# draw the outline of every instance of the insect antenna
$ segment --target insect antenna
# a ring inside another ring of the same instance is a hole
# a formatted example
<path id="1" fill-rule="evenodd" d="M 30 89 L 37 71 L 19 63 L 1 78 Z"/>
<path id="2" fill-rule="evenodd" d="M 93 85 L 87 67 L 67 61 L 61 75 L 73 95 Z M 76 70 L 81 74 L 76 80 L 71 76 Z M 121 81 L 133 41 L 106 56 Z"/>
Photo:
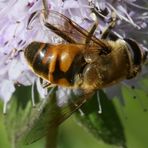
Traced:
<path id="1" fill-rule="evenodd" d="M 4 101 L 3 108 L 3 114 L 5 115 L 7 112 L 7 101 Z"/>

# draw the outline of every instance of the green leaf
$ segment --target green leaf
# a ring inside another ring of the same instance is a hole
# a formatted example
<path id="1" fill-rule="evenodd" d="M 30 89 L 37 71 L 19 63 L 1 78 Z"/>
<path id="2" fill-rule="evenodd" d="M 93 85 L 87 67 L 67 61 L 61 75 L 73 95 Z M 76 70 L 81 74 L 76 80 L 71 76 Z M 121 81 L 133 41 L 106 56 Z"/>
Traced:
<path id="1" fill-rule="evenodd" d="M 113 102 L 107 98 L 106 94 L 101 90 L 99 92 L 99 96 L 102 108 L 103 108 L 102 114 L 98 114 L 98 107 L 97 94 L 95 94 L 93 98 L 84 104 L 81 108 L 81 111 L 85 114 L 82 116 L 79 111 L 78 113 L 77 111 L 76 116 L 78 120 L 82 125 L 83 126 L 99 140 L 101 139 L 102 140 L 106 143 L 111 144 L 118 146 L 121 146 L 126 147 L 126 141 L 123 127 L 121 122 L 119 118 L 115 108 Z"/>
<path id="2" fill-rule="evenodd" d="M 30 100 L 31 93 L 30 92 L 30 87 L 18 87 L 17 90 L 13 96 L 9 104 L 9 108 L 6 115 L 5 116 L 4 121 L 5 119 L 5 127 L 6 127 L 10 143 L 11 143 L 12 147 L 17 147 L 18 144 L 21 139 L 26 131 L 27 127 L 28 118 L 27 118 L 30 113 L 31 107 L 32 109 L 31 101 L 27 101 Z"/>
<path id="3" fill-rule="evenodd" d="M 54 88 L 48 99 L 46 99 L 39 103 L 31 112 L 30 120 L 31 122 L 27 124 L 30 125 L 30 129 L 26 136 L 24 140 L 26 144 L 29 144 L 35 141 L 36 141 L 46 135 L 49 135 L 50 131 L 51 131 L 56 128 L 74 112 L 83 104 L 85 99 L 91 96 L 90 95 L 90 94 L 83 96 L 82 97 L 83 93 L 79 95 L 74 95 L 76 94 L 71 93 L 71 96 L 69 96 L 69 102 L 66 103 L 61 106 L 59 106 L 57 102 L 58 102 L 56 94 L 58 89 L 59 88 Z"/>
<path id="4" fill-rule="evenodd" d="M 147 83 L 148 81 L 144 81 L 146 82 L 143 81 L 143 86 L 142 84 L 143 88 L 135 88 L 137 87 L 133 88 L 129 87 L 130 86 L 125 85 L 122 87 L 122 91 L 123 97 L 126 99 L 124 100 L 133 99 L 138 102 L 137 103 L 137 104 L 140 108 L 141 109 L 145 112 L 146 112 L 148 111 L 147 102 L 148 95 L 147 91 L 147 87 L 144 86 L 148 85 L 148 83 Z"/>
<path id="5" fill-rule="evenodd" d="M 35 91 L 35 96 L 36 100 L 38 100 L 42 100 L 36 103 L 36 107 L 33 108 L 32 104 L 31 106 L 31 88 L 29 87 L 18 87 L 14 95 L 13 96 L 9 105 L 10 106 L 7 115 L 5 119 L 6 127 L 8 130 L 9 140 L 10 138 L 11 144 L 15 146 L 21 143 L 19 142 L 22 141 L 26 143 L 24 144 L 29 144 L 38 140 L 44 136 L 46 136 L 51 137 L 49 133 L 53 134 L 54 133 L 53 129 L 57 129 L 60 124 L 65 120 L 75 111 L 85 102 L 84 100 L 88 98 L 91 94 L 85 95 L 83 97 L 83 93 L 76 94 L 72 92 L 70 96 L 69 94 L 69 99 L 67 103 L 65 103 L 60 106 L 59 107 L 58 102 L 60 98 L 57 98 L 57 93 L 59 88 L 55 87 L 56 88 L 52 88 L 52 91 L 47 99 L 40 99 L 38 94 L 37 96 L 37 91 Z M 51 141 L 53 141 L 52 138 Z"/>

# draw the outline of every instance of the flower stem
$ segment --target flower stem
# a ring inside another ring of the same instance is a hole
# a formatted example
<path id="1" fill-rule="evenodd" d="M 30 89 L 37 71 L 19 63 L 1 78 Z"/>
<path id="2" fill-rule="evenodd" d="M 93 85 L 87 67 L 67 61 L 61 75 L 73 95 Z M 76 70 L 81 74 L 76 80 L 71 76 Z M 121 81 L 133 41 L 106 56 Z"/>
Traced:
<path id="1" fill-rule="evenodd" d="M 54 127 L 50 128 L 50 129 L 46 137 L 46 148 L 57 148 L 57 142 L 58 128 L 57 127 Z"/>

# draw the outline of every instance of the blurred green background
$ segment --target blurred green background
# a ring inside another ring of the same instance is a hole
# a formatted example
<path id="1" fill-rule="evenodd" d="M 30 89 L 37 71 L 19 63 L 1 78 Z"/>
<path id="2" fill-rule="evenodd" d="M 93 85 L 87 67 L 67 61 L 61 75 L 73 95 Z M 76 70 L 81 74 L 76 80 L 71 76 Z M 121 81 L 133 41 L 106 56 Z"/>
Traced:
<path id="1" fill-rule="evenodd" d="M 132 94 L 130 90 L 124 87 L 123 92 L 126 104 L 123 108 L 120 104 L 117 98 L 116 97 L 113 101 L 115 105 L 120 118 L 124 127 L 127 141 L 127 144 L 128 148 L 147 148 L 148 146 L 148 113 L 145 108 L 148 108 L 148 94 L 141 90 L 137 90 L 137 99 L 133 99 Z M 86 129 L 84 129 L 82 125 L 77 124 L 77 122 L 74 115 L 73 115 L 69 118 L 64 122 L 63 122 L 59 128 L 58 143 L 58 148 L 91 148 L 89 147 L 96 148 L 113 148 L 116 146 L 109 145 L 102 142 L 101 140 L 99 141 L 92 136 Z M 3 116 L 2 111 L 2 102 L 0 108 L 1 115 L 0 113 L 0 147 L 3 148 L 3 147 L 8 148 L 14 147 L 10 146 L 6 133 L 4 126 Z M 19 148 L 43 148 L 45 144 L 45 142 L 44 138 L 30 145 L 23 145 Z"/>

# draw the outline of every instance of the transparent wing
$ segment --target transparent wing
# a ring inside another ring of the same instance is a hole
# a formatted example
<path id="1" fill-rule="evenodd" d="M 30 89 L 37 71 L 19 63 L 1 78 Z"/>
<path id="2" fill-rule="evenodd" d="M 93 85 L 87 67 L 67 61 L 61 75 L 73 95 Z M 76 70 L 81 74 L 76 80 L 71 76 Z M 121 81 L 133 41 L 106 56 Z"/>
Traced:
<path id="1" fill-rule="evenodd" d="M 59 89 L 55 88 L 52 92 L 48 99 L 43 103 L 43 102 L 39 104 L 38 105 L 37 107 L 33 109 L 31 114 L 29 123 L 28 124 L 29 131 L 25 137 L 24 142 L 26 144 L 30 144 L 38 140 L 44 136 L 47 135 L 48 132 L 50 132 L 50 129 L 57 127 L 65 120 L 75 111 L 81 107 L 86 101 L 89 97 L 90 99 L 93 94 L 92 93 L 84 94 L 82 93 L 84 92 L 77 94 L 71 94 L 71 96 L 68 100 L 70 101 L 65 104 L 61 106 L 58 105 L 57 96 L 56 98 L 57 90 Z"/>
<path id="2" fill-rule="evenodd" d="M 32 22 L 37 18 L 41 18 L 41 21 L 46 28 L 53 32 L 60 37 L 65 41 L 69 43 L 78 44 L 86 44 L 86 43 L 89 39 L 89 43 L 92 45 L 101 46 L 99 47 L 104 48 L 106 47 L 103 41 L 102 40 L 97 38 L 93 35 L 91 35 L 91 31 L 88 31 L 83 28 L 79 25 L 64 15 L 56 11 L 50 10 L 48 12 L 48 16 L 45 20 L 44 13 L 44 11 L 40 10 L 42 11 L 33 12 L 28 21 L 27 28 L 29 29 L 32 27 L 29 27 Z"/>
<path id="3" fill-rule="evenodd" d="M 73 21 L 64 15 L 56 11 L 50 10 L 49 13 L 47 21 L 45 21 L 45 26 L 58 35 L 68 42 L 71 43 L 76 43 L 85 44 L 85 42 L 88 36 L 89 36 L 89 32 Z M 91 44 L 92 42 L 96 44 L 103 45 L 102 41 L 98 39 L 94 36 L 92 36 L 91 40 Z"/>

